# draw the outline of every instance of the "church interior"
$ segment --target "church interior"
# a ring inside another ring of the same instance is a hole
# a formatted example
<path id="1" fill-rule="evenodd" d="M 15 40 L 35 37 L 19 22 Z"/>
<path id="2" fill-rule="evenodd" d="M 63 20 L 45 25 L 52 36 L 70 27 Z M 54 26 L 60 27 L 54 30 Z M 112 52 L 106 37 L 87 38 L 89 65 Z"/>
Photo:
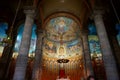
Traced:
<path id="1" fill-rule="evenodd" d="M 120 4 L 120 0 L 1 0 L 0 3 L 0 80 L 120 80 Z M 90 79 L 89 77 L 93 77 L 95 79 Z"/>

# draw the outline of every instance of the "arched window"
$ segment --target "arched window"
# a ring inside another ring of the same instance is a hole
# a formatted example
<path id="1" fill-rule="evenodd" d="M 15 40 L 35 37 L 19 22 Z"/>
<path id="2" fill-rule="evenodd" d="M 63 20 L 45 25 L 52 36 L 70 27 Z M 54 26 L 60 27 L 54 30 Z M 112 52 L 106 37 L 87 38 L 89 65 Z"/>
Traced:
<path id="1" fill-rule="evenodd" d="M 100 46 L 99 40 L 97 34 L 96 29 L 94 25 L 95 24 L 89 24 L 88 28 L 89 26 L 89 34 L 88 38 L 90 51 L 92 59 L 93 57 L 97 57 L 101 58 L 102 56 Z"/>
<path id="2" fill-rule="evenodd" d="M 98 80 L 100 78 L 104 80 L 105 78 L 105 71 L 102 57 L 102 53 L 100 45 L 99 39 L 97 35 L 96 28 L 94 24 L 89 24 L 88 29 L 89 27 L 89 32 L 88 39 L 90 52 L 92 61 L 93 68 L 94 70 L 95 76 Z"/>
<path id="3" fill-rule="evenodd" d="M 0 22 L 0 58 L 1 56 L 3 51 L 5 44 L 4 46 L 3 39 L 6 38 L 7 38 L 6 30 L 8 29 L 8 24 L 5 22 Z"/>
<path id="4" fill-rule="evenodd" d="M 20 46 L 23 32 L 24 26 L 24 24 L 22 24 L 19 26 L 18 33 L 16 41 L 14 48 L 14 50 L 13 57 L 16 58 L 17 57 Z M 29 57 L 33 57 L 35 52 L 36 42 L 36 37 L 37 39 L 35 31 L 36 29 L 36 25 L 34 23 L 32 30 L 31 42 L 29 52 Z"/>

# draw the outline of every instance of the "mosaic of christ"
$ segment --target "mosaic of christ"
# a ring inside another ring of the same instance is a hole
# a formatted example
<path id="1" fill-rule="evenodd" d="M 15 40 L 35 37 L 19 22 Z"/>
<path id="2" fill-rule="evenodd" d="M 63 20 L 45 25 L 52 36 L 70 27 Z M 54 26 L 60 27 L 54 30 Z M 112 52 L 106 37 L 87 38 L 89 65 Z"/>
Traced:
<path id="1" fill-rule="evenodd" d="M 46 36 L 44 40 L 44 42 L 43 53 L 49 56 L 54 57 L 68 57 L 68 56 L 70 57 L 74 55 L 78 55 L 81 54 L 81 46 L 80 31 L 78 24 L 72 19 L 65 17 L 57 17 L 52 19 L 47 23 L 46 28 Z"/>

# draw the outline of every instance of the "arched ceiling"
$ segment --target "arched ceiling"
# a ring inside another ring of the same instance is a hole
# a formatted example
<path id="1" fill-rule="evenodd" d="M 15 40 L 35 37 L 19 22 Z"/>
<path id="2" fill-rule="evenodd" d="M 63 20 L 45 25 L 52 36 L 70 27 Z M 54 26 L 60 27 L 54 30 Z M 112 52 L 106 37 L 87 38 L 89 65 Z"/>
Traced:
<path id="1" fill-rule="evenodd" d="M 0 13 L 0 19 L 3 16 L 9 16 L 10 14 L 10 18 L 11 17 L 9 21 L 11 21 L 8 23 L 12 23 L 12 21 L 16 12 L 16 9 L 19 3 L 19 1 L 21 1 L 21 3 L 18 14 L 17 18 L 19 19 L 19 20 L 24 18 L 25 16 L 23 10 L 24 12 L 24 7 L 26 6 L 30 6 L 37 7 L 35 8 L 40 11 L 37 12 L 39 12 L 37 16 L 35 17 L 39 20 L 43 22 L 44 22 L 44 21 L 48 16 L 57 12 L 64 12 L 72 14 L 79 18 L 82 25 L 83 23 L 83 26 L 86 22 L 88 17 L 92 11 L 92 9 L 94 5 L 94 1 L 95 1 L 97 0 L 10 0 L 12 1 L 6 0 L 2 0 L 0 3 L 0 11 L 2 11 L 2 13 Z"/>
<path id="2" fill-rule="evenodd" d="M 83 11 L 82 12 L 83 9 L 81 8 L 86 8 L 85 3 L 84 4 L 83 0 L 45 0 L 42 2 L 43 6 L 42 4 L 43 12 L 45 17 L 51 14 L 51 13 L 58 12 L 62 12 L 60 11 L 64 12 L 68 12 L 76 14 L 77 16 L 81 16 L 80 15 Z"/>
<path id="3" fill-rule="evenodd" d="M 72 14 L 79 18 L 81 23 L 84 26 L 85 25 L 87 20 L 95 6 L 95 5 L 99 5 L 100 1 L 102 4 L 102 6 L 108 4 L 110 4 L 110 1 L 108 0 L 21 0 L 21 5 L 19 10 L 17 18 L 18 20 L 17 22 L 21 20 L 21 19 L 25 19 L 24 11 L 24 7 L 27 6 L 31 6 L 35 7 L 36 5 L 36 9 L 39 10 L 37 14 L 39 14 L 35 17 L 39 20 L 40 20 L 39 22 L 43 21 L 43 23 L 45 19 L 49 16 L 55 13 L 60 12 L 64 12 Z M 0 21 L 4 21 L 5 20 L 9 22 L 10 23 L 12 23 L 14 15 L 15 15 L 15 12 L 18 5 L 18 3 L 20 0 L 1 0 L 0 3 Z M 117 0 L 113 1 L 113 2 L 115 6 L 116 10 L 119 10 L 119 0 Z"/>
<path id="4" fill-rule="evenodd" d="M 45 18 L 46 18 L 50 15 L 54 13 L 56 13 L 61 12 L 59 13 L 63 12 L 64 14 L 64 12 L 69 13 L 74 15 L 78 18 L 80 19 L 82 25 L 84 22 L 85 20 L 86 22 L 86 20 L 90 14 L 92 10 L 92 9 L 88 3 L 87 1 L 83 0 L 42 0 L 39 7 L 40 7 L 40 13 L 41 17 L 43 20 L 43 22 Z"/>

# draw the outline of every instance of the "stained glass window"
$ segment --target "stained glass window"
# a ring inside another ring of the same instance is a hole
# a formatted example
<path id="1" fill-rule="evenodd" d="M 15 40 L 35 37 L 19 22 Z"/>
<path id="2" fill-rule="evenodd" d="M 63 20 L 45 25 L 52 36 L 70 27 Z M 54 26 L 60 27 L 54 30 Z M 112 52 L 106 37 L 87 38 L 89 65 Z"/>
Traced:
<path id="1" fill-rule="evenodd" d="M 88 38 L 89 46 L 92 59 L 94 57 L 96 57 L 101 58 L 102 56 L 100 46 L 99 39 L 97 35 L 96 29 L 94 25 L 95 24 L 89 24 L 88 29 L 89 27 L 89 33 Z"/>
<path id="2" fill-rule="evenodd" d="M 14 52 L 13 57 L 17 57 L 19 49 L 21 42 L 23 32 L 24 24 L 21 24 L 18 30 L 18 33 L 16 41 L 14 48 Z M 36 35 L 35 31 L 36 29 L 36 25 L 34 23 L 32 30 L 31 43 L 29 51 L 29 57 L 33 57 L 35 52 L 36 42 Z"/>
<path id="3" fill-rule="evenodd" d="M 88 39 L 90 51 L 91 57 L 92 61 L 91 59 L 93 67 L 93 68 L 96 78 L 97 79 L 102 78 L 100 79 L 105 80 L 105 71 L 103 62 L 102 57 L 102 52 L 101 51 L 99 39 L 97 35 L 96 28 L 94 25 L 95 24 L 91 24 L 87 27 L 89 27 L 89 32 Z"/>
<path id="4" fill-rule="evenodd" d="M 2 41 L 3 41 L 4 38 L 7 38 L 6 30 L 8 29 L 8 24 L 4 22 L 1 22 L 0 25 L 0 56 L 1 56 L 5 45 L 4 45 Z"/>
<path id="5" fill-rule="evenodd" d="M 118 43 L 120 46 L 120 24 L 116 24 L 116 29 L 118 32 L 117 37 Z"/>

